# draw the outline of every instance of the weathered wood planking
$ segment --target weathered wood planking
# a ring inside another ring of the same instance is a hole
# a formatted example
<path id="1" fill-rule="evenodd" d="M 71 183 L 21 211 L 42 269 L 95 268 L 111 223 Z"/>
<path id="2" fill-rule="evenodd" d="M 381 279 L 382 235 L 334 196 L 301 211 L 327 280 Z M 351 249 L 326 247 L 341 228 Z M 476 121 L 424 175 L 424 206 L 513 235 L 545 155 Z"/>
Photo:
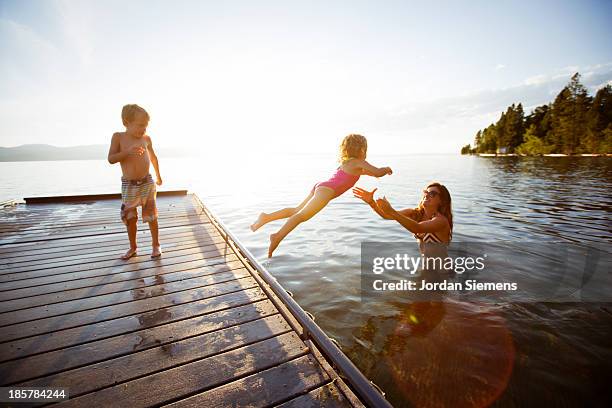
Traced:
<path id="1" fill-rule="evenodd" d="M 363 405 L 309 340 L 303 340 L 303 329 L 245 258 L 230 246 L 194 196 L 178 193 L 158 197 L 160 236 L 165 255 L 157 260 L 150 259 L 150 236 L 147 225 L 139 225 L 139 256 L 126 261 L 118 260 L 128 245 L 125 229 L 119 219 L 119 201 L 116 195 L 84 196 L 61 198 L 49 197 L 0 209 L 0 386 L 69 387 L 71 399 L 59 405 L 81 407 L 102 406 L 261 406 L 282 404 L 289 407 L 318 406 L 342 407 Z"/>

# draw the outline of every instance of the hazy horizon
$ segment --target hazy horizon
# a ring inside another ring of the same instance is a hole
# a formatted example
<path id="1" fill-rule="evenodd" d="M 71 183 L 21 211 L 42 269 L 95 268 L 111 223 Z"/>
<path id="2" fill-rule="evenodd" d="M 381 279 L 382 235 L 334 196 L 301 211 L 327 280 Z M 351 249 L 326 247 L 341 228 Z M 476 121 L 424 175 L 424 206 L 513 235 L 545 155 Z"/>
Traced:
<path id="1" fill-rule="evenodd" d="M 192 151 L 237 151 L 255 154 L 291 152 L 335 152 L 339 142 L 346 133 L 357 132 L 368 136 L 370 153 L 454 153 L 472 140 L 476 131 L 489 125 L 512 103 L 522 103 L 527 113 L 536 106 L 551 102 L 576 71 L 591 94 L 612 80 L 612 29 L 607 21 L 612 12 L 612 4 L 599 1 L 577 2 L 442 2 L 435 5 L 394 1 L 291 4 L 277 1 L 224 3 L 184 1 L 178 5 L 164 2 L 4 1 L 0 3 L 0 145 L 10 147 L 25 144 L 50 144 L 58 147 L 107 144 L 113 132 L 122 130 L 120 107 L 126 103 L 140 103 L 152 116 L 149 132 L 157 146 L 183 148 Z"/>

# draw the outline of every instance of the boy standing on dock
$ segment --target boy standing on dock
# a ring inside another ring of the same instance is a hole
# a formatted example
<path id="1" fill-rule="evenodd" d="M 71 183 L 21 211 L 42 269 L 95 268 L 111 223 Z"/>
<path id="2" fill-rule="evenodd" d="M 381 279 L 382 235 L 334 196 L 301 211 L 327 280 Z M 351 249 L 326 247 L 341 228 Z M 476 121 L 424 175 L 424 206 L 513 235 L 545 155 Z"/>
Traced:
<path id="1" fill-rule="evenodd" d="M 125 132 L 118 132 L 113 134 L 108 156 L 109 163 L 113 164 L 120 162 L 122 171 L 121 208 L 121 218 L 127 229 L 130 245 L 130 249 L 120 258 L 126 260 L 138 254 L 136 239 L 138 214 L 137 209 L 138 205 L 142 207 L 142 220 L 149 223 L 152 239 L 152 249 L 151 258 L 159 258 L 162 253 L 159 241 L 156 200 L 156 185 L 162 184 L 157 157 L 153 149 L 151 138 L 145 134 L 150 117 L 148 113 L 141 107 L 135 104 L 128 104 L 123 107 L 121 116 L 123 123 L 126 128 Z M 156 174 L 156 182 L 155 184 L 149 171 L 150 163 L 152 163 Z"/>

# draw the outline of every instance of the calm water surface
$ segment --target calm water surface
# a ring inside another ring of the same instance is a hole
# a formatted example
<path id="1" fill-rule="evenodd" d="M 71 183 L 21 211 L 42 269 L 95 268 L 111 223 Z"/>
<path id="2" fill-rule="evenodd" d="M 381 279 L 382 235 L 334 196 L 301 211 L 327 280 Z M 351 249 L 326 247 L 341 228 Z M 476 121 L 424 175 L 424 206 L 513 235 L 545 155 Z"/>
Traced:
<path id="1" fill-rule="evenodd" d="M 363 304 L 360 297 L 360 245 L 362 241 L 405 241 L 417 247 L 410 233 L 396 223 L 379 219 L 370 209 L 348 193 L 334 201 L 310 221 L 300 226 L 282 243 L 271 260 L 265 259 L 269 234 L 283 225 L 278 220 L 253 233 L 248 228 L 260 212 L 299 204 L 314 183 L 328 177 L 336 166 L 333 155 L 297 155 L 266 157 L 233 157 L 233 163 L 209 156 L 198 159 L 160 159 L 166 189 L 186 188 L 197 193 L 294 296 L 303 308 L 315 314 L 317 323 L 341 344 L 343 349 L 367 376 L 384 389 L 395 406 L 437 406 L 592 405 L 612 400 L 609 379 L 612 375 L 612 304 L 534 303 L 482 305 L 449 299 L 443 303 L 412 302 L 408 300 Z M 480 158 L 476 157 L 407 155 L 369 158 L 374 165 L 393 167 L 395 175 L 379 179 L 364 177 L 357 184 L 365 189 L 377 188 L 396 208 L 415 207 L 425 185 L 434 179 L 448 186 L 453 199 L 455 241 L 536 241 L 563 241 L 584 244 L 612 244 L 612 158 Z M 102 161 L 0 163 L 0 200 L 32 196 L 118 192 L 120 170 Z M 546 274 L 531 257 L 532 274 Z"/>

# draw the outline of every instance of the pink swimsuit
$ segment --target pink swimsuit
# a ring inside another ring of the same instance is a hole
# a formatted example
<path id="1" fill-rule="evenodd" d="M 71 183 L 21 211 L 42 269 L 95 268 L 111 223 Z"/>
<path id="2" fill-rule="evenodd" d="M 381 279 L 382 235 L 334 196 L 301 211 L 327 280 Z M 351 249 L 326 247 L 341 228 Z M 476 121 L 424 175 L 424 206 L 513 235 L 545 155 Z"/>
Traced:
<path id="1" fill-rule="evenodd" d="M 329 180 L 315 184 L 313 191 L 320 186 L 328 187 L 334 190 L 334 198 L 339 196 L 355 185 L 358 180 L 360 176 L 358 175 L 352 175 L 345 172 L 339 167 L 334 174 Z"/>

